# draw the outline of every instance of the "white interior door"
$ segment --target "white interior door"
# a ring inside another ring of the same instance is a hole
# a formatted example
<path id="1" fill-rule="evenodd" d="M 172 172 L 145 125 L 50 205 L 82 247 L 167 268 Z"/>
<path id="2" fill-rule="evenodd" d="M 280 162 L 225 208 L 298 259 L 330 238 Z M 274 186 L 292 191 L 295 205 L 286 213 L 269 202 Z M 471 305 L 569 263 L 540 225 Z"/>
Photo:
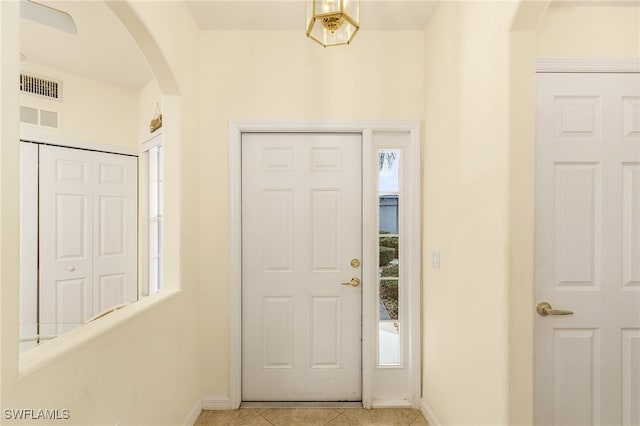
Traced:
<path id="1" fill-rule="evenodd" d="M 88 151 L 48 146 L 40 146 L 40 207 L 39 211 L 40 229 L 40 312 L 41 334 L 43 338 L 52 337 L 66 332 L 85 322 L 93 316 L 92 260 L 93 256 L 92 233 L 93 212 L 92 193 L 92 157 Z"/>
<path id="2" fill-rule="evenodd" d="M 361 397 L 361 286 L 342 285 L 361 278 L 360 265 L 351 266 L 352 259 L 361 259 L 362 221 L 361 178 L 361 134 L 242 134 L 242 398 L 246 401 L 359 401 Z"/>
<path id="3" fill-rule="evenodd" d="M 37 345 L 38 337 L 38 242 L 38 145 L 30 143 L 20 142 L 20 149 L 20 350 L 24 351 Z"/>
<path id="4" fill-rule="evenodd" d="M 93 309 L 95 315 L 122 304 L 137 300 L 137 162 L 135 157 L 95 152 L 93 155 L 94 159 L 93 212 Z"/>
<path id="5" fill-rule="evenodd" d="M 76 327 L 103 311 L 120 304 L 137 299 L 137 163 L 134 157 L 52 146 L 40 146 L 40 203 L 39 212 L 40 234 L 40 292 L 39 302 L 41 335 L 43 339 L 54 337 Z"/>
<path id="6" fill-rule="evenodd" d="M 640 74 L 537 74 L 536 226 L 536 302 L 547 302 L 555 309 L 573 311 L 573 315 L 536 315 L 536 425 L 640 425 Z"/>

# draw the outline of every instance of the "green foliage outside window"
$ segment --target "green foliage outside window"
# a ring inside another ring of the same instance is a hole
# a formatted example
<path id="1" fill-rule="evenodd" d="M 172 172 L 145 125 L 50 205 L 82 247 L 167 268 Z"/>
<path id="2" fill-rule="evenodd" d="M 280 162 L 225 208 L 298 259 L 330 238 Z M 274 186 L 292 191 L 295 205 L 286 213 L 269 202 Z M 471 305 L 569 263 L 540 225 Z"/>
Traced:
<path id="1" fill-rule="evenodd" d="M 398 280 L 382 280 L 380 286 L 380 298 L 383 304 L 389 315 L 390 319 L 394 320 L 398 320 Z"/>

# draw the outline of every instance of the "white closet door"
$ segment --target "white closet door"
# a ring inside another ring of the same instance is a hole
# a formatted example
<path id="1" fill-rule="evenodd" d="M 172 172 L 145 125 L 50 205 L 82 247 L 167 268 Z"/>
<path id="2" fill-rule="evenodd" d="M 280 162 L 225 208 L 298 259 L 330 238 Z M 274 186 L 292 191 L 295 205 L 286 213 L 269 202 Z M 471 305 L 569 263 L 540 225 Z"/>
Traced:
<path id="1" fill-rule="evenodd" d="M 137 162 L 135 157 L 102 153 L 92 153 L 94 157 L 93 214 L 93 310 L 96 315 L 115 306 L 137 300 Z"/>
<path id="2" fill-rule="evenodd" d="M 42 338 L 54 337 L 80 325 L 92 317 L 115 306 L 136 300 L 137 296 L 137 162 L 135 157 L 48 146 L 40 146 L 40 318 Z"/>
<path id="3" fill-rule="evenodd" d="M 92 260 L 93 256 L 92 229 L 93 205 L 92 201 L 93 181 L 93 158 L 91 152 L 75 149 L 45 146 L 40 146 L 40 218 L 40 318 L 42 338 L 53 337 L 70 330 L 83 323 L 93 316 Z"/>
<path id="4" fill-rule="evenodd" d="M 20 314 L 20 350 L 23 351 L 37 345 L 37 338 L 38 330 L 37 326 L 38 270 L 37 260 L 38 256 L 38 145 L 32 143 L 20 142 L 20 230 Z"/>

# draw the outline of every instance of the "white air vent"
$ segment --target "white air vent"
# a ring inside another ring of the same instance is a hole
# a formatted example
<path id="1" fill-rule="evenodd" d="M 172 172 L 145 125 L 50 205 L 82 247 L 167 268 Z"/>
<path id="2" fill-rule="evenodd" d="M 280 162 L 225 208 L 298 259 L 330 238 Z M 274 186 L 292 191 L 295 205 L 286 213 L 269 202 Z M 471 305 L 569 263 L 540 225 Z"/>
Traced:
<path id="1" fill-rule="evenodd" d="M 55 111 L 51 111 L 29 107 L 24 106 L 20 106 L 20 122 L 33 125 L 59 129 L 60 127 L 59 113 Z"/>
<path id="2" fill-rule="evenodd" d="M 53 128 L 59 128 L 58 117 L 58 113 L 53 111 L 40 110 L 40 125 L 43 126 Z"/>
<path id="3" fill-rule="evenodd" d="M 20 90 L 23 92 L 45 97 L 50 99 L 61 100 L 61 82 L 26 74 L 20 74 Z"/>
<path id="4" fill-rule="evenodd" d="M 20 121 L 27 124 L 38 125 L 39 121 L 38 109 L 34 108 L 27 107 L 21 106 L 20 109 Z"/>

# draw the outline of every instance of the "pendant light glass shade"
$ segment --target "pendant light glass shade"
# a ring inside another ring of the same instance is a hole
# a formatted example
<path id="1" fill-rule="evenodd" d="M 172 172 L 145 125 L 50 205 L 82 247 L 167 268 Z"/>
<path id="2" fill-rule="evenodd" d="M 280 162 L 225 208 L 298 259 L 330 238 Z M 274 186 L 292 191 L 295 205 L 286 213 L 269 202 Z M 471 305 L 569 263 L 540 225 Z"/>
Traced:
<path id="1" fill-rule="evenodd" d="M 349 44 L 353 39 L 359 28 L 359 0 L 307 0 L 307 36 L 325 47 L 338 45 Z"/>

